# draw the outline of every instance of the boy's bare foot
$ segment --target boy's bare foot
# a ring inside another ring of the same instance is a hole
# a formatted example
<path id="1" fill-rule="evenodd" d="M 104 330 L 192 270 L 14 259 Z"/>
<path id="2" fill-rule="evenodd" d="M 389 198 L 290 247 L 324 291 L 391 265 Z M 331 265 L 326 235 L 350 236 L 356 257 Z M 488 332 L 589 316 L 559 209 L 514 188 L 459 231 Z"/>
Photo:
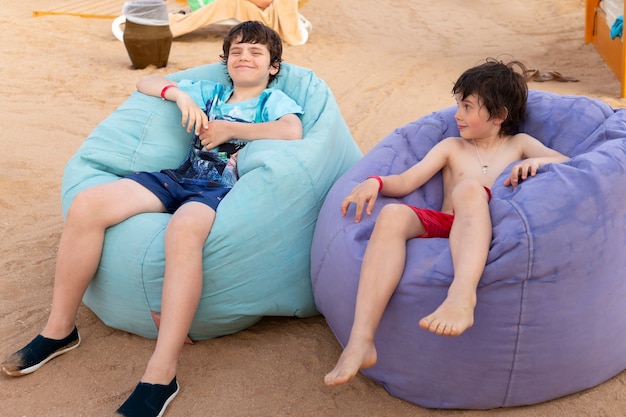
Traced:
<path id="1" fill-rule="evenodd" d="M 374 345 L 370 343 L 364 344 L 352 344 L 349 342 L 340 357 L 333 370 L 324 376 L 324 383 L 331 386 L 343 384 L 348 382 L 354 378 L 360 370 L 374 366 L 377 360 L 377 353 Z"/>
<path id="2" fill-rule="evenodd" d="M 458 336 L 473 325 L 474 319 L 474 312 L 475 302 L 468 301 L 466 302 L 448 297 L 434 312 L 420 320 L 419 324 L 422 329 L 432 332 L 438 335 L 449 336 Z"/>

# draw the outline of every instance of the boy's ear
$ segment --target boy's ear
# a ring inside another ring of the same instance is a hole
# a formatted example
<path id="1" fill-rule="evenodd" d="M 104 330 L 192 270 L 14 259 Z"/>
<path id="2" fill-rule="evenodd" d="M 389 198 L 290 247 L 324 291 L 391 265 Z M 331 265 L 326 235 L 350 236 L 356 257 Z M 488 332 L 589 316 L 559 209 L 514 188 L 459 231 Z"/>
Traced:
<path id="1" fill-rule="evenodd" d="M 507 119 L 508 115 L 508 108 L 505 107 L 497 112 L 497 113 L 493 119 L 497 124 L 501 124 Z"/>
<path id="2" fill-rule="evenodd" d="M 270 69 L 269 70 L 271 75 L 275 75 L 279 72 L 280 66 L 280 62 L 276 61 L 270 65 Z"/>

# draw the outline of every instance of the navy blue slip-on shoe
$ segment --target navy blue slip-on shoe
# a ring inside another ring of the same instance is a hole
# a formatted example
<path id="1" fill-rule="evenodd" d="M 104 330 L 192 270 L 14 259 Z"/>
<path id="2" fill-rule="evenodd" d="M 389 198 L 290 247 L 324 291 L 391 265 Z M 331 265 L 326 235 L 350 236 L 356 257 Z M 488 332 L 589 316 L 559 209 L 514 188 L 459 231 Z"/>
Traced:
<path id="1" fill-rule="evenodd" d="M 80 345 L 80 336 L 76 327 L 74 327 L 73 331 L 66 337 L 60 340 L 46 338 L 39 334 L 28 344 L 23 348 L 7 357 L 1 365 L 2 372 L 10 376 L 22 376 L 34 372 L 50 360 L 71 350 L 74 349 Z"/>
<path id="2" fill-rule="evenodd" d="M 135 389 L 128 399 L 116 410 L 117 414 L 127 417 L 162 417 L 166 408 L 169 404 L 176 396 L 179 390 L 179 386 L 175 378 L 167 385 L 143 383 L 143 382 L 138 383 Z"/>

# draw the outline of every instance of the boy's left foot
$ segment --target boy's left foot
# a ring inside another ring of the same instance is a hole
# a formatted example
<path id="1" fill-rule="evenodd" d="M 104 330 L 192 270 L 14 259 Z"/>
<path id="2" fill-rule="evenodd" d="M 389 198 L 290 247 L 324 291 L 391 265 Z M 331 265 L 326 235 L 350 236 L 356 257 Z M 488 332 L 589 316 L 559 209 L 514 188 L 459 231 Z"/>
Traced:
<path id="1" fill-rule="evenodd" d="M 377 352 L 375 346 L 371 343 L 361 343 L 349 342 L 340 357 L 337 363 L 332 371 L 325 375 L 324 382 L 327 385 L 332 386 L 344 384 L 354 379 L 360 370 L 375 366 L 377 359 Z"/>
<path id="2" fill-rule="evenodd" d="M 465 304 L 446 299 L 433 313 L 421 319 L 419 324 L 422 329 L 427 330 L 438 335 L 447 336 L 458 336 L 473 325 L 474 319 L 474 304 L 470 303 Z"/>
<path id="3" fill-rule="evenodd" d="M 39 334 L 27 345 L 4 360 L 1 365 L 2 372 L 10 376 L 22 376 L 34 372 L 50 360 L 56 357 L 76 348 L 80 345 L 80 336 L 75 326 L 71 333 L 63 339 L 53 339 L 47 338 Z"/>
<path id="4" fill-rule="evenodd" d="M 169 404 L 176 396 L 179 390 L 179 386 L 175 377 L 168 385 L 154 384 L 139 382 L 131 395 L 118 409 L 116 413 L 125 417 L 162 417 L 166 408 Z"/>

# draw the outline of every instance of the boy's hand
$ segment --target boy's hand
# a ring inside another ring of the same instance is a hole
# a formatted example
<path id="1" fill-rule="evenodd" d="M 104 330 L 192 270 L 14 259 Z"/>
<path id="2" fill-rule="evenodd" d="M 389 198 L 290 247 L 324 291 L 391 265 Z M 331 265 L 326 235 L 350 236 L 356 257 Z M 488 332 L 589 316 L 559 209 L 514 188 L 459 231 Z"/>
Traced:
<path id="1" fill-rule="evenodd" d="M 203 129 L 199 136 L 202 144 L 206 149 L 212 149 L 232 139 L 229 126 L 231 122 L 224 120 L 213 120 L 209 122 L 206 129 Z"/>
<path id="2" fill-rule="evenodd" d="M 187 132 L 191 132 L 193 130 L 196 135 L 200 135 L 201 131 L 208 128 L 208 119 L 204 111 L 197 106 L 193 100 L 186 94 L 179 94 L 176 98 L 176 103 L 182 114 L 182 126 L 187 128 Z"/>
<path id="3" fill-rule="evenodd" d="M 375 178 L 369 178 L 356 186 L 346 198 L 342 201 L 341 208 L 342 216 L 345 217 L 350 204 L 355 202 L 356 206 L 355 222 L 360 222 L 364 208 L 367 204 L 366 213 L 367 215 L 371 215 L 375 203 L 378 195 L 379 183 Z"/>
<path id="4" fill-rule="evenodd" d="M 530 176 L 531 177 L 536 175 L 537 171 L 541 166 L 538 161 L 534 158 L 528 158 L 513 166 L 511 170 L 511 174 L 504 182 L 504 186 L 511 186 L 515 189 L 519 184 L 519 183 L 525 180 Z"/>

